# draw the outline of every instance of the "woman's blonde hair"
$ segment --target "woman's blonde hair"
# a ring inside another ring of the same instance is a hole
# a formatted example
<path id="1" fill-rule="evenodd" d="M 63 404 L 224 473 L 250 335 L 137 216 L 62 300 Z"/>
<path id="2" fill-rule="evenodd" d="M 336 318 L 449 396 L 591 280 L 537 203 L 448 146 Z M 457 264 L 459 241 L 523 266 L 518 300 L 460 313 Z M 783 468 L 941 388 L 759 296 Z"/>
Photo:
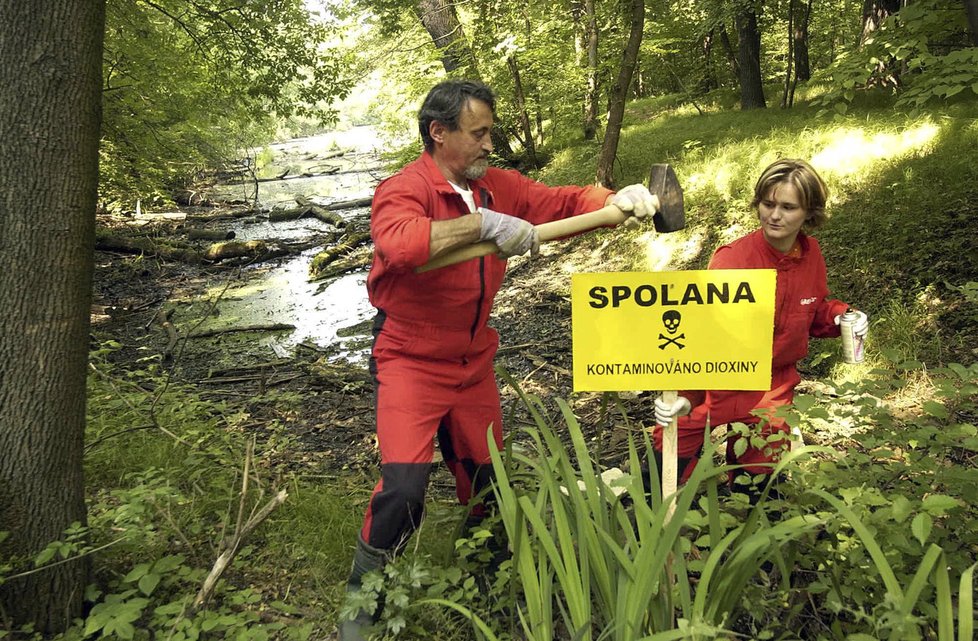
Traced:
<path id="1" fill-rule="evenodd" d="M 815 170 L 806 161 L 797 159 L 781 159 L 771 164 L 763 171 L 754 188 L 754 197 L 750 206 L 756 210 L 759 204 L 776 185 L 783 183 L 790 183 L 797 189 L 801 202 L 799 203 L 806 212 L 806 219 L 802 229 L 807 232 L 821 227 L 828 219 L 825 209 L 828 193 L 825 183 Z"/>

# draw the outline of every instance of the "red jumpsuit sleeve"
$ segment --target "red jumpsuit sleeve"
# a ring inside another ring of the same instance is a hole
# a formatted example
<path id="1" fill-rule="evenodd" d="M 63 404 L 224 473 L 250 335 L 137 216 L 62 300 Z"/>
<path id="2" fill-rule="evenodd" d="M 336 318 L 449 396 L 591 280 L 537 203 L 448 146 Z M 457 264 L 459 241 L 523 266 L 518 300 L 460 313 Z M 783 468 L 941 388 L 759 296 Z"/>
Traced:
<path id="1" fill-rule="evenodd" d="M 817 338 L 824 338 L 837 337 L 841 335 L 841 330 L 834 322 L 835 316 L 844 313 L 848 307 L 847 303 L 825 296 L 817 305 L 809 330 L 809 336 Z M 816 240 L 810 239 L 814 261 L 812 277 L 817 279 L 821 291 L 828 294 L 827 277 L 827 272 L 823 256 Z"/>
<path id="2" fill-rule="evenodd" d="M 816 311 L 810 330 L 810 336 L 817 338 L 826 338 L 837 337 L 841 335 L 841 328 L 834 323 L 835 316 L 842 314 L 849 308 L 848 304 L 839 300 L 826 298 L 820 302 Z"/>
<path id="3" fill-rule="evenodd" d="M 403 173 L 392 177 L 378 186 L 373 199 L 370 222 L 370 228 L 375 253 L 389 271 L 409 271 L 426 263 L 429 259 L 431 219 L 428 214 L 431 205 L 426 202 L 428 191 L 421 180 Z"/>
<path id="4" fill-rule="evenodd" d="M 512 203 L 513 210 L 501 212 L 525 219 L 535 225 L 562 219 L 594 211 L 603 207 L 606 200 L 613 192 L 602 187 L 590 186 L 586 187 L 572 186 L 552 187 L 528 178 L 514 170 L 507 170 L 511 191 L 507 196 L 506 203 Z"/>

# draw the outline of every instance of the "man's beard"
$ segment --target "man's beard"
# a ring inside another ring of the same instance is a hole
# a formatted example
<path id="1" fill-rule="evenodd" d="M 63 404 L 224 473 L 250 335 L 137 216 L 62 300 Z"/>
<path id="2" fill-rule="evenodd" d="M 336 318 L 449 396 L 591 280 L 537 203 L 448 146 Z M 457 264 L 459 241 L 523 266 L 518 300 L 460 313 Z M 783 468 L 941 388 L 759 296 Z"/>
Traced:
<path id="1" fill-rule="evenodd" d="M 464 175 L 466 179 L 475 180 L 480 179 L 485 176 L 488 168 L 488 160 L 484 158 L 480 158 L 464 169 Z"/>

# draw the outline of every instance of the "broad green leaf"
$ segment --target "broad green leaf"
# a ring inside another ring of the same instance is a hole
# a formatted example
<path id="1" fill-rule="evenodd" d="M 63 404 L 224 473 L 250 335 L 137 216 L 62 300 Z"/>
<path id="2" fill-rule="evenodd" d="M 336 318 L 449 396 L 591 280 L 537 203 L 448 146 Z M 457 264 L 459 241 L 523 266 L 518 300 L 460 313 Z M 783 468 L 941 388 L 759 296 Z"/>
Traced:
<path id="1" fill-rule="evenodd" d="M 959 506 L 960 502 L 956 499 L 947 495 L 937 494 L 932 494 L 923 499 L 922 505 L 923 509 L 935 516 L 939 516 L 943 515 L 948 511 Z"/>
<path id="2" fill-rule="evenodd" d="M 158 585 L 161 579 L 160 575 L 153 573 L 148 573 L 139 579 L 138 585 L 139 589 L 146 595 L 149 597 Z"/>
<path id="3" fill-rule="evenodd" d="M 923 410 L 928 414 L 937 418 L 946 419 L 951 415 L 949 413 L 944 405 L 935 401 L 928 401 L 923 404 Z"/>
<path id="4" fill-rule="evenodd" d="M 901 495 L 893 499 L 891 507 L 891 515 L 894 521 L 899 522 L 904 521 L 911 512 L 912 509 L 911 502 L 905 497 Z"/>
<path id="5" fill-rule="evenodd" d="M 919 513 L 913 520 L 911 526 L 911 531 L 920 544 L 924 545 L 928 539 L 933 525 L 933 519 L 928 513 Z"/>

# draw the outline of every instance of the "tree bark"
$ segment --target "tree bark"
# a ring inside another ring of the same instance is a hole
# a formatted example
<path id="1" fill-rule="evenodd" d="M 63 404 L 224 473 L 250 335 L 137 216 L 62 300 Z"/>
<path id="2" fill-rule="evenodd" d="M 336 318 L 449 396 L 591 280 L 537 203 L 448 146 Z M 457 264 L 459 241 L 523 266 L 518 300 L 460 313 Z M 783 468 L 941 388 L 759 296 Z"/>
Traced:
<path id="1" fill-rule="evenodd" d="M 804 82 L 810 80 L 811 76 L 809 50 L 809 28 L 812 6 L 812 0 L 808 0 L 803 6 L 799 3 L 799 11 L 795 18 L 794 42 L 795 74 L 796 81 Z"/>
<path id="2" fill-rule="evenodd" d="M 451 73 L 459 69 L 466 75 L 474 77 L 479 75 L 473 53 L 465 38 L 463 29 L 456 12 L 455 5 L 443 0 L 418 0 L 416 14 L 431 38 L 435 46 L 442 54 L 442 62 L 446 72 Z"/>
<path id="3" fill-rule="evenodd" d="M 724 25 L 721 24 L 719 28 L 720 41 L 723 47 L 726 58 L 730 67 L 731 72 L 736 79 L 740 79 L 740 68 L 737 57 L 730 41 L 729 35 Z"/>
<path id="4" fill-rule="evenodd" d="M 978 47 L 978 0 L 963 0 L 966 8 L 971 34 L 971 39 L 973 46 Z"/>
<path id="5" fill-rule="evenodd" d="M 74 523 L 86 524 L 82 465 L 85 418 L 86 387 L 101 110 L 101 69 L 105 13 L 104 0 L 0 0 L 0 135 L 4 148 L 0 161 L 0 324 L 0 522 L 10 536 L 0 544 L 0 558 L 28 559 L 28 564 L 48 543 L 64 539 L 64 531 Z M 88 578 L 87 557 L 50 567 L 0 585 L 0 627 L 34 624 L 34 630 L 48 636 L 66 629 L 82 612 L 82 599 Z"/>
<path id="6" fill-rule="evenodd" d="M 712 70 L 712 55 L 715 38 L 715 29 L 711 29 L 703 35 L 700 45 L 704 58 L 703 74 L 699 83 L 699 93 L 706 94 L 717 86 L 717 83 Z"/>
<path id="7" fill-rule="evenodd" d="M 789 99 L 792 84 L 794 60 L 794 34 L 795 26 L 794 22 L 795 14 L 796 0 L 789 0 L 787 33 L 788 33 L 786 52 L 787 61 L 786 66 L 784 86 L 780 105 L 782 109 L 791 106 Z"/>
<path id="8" fill-rule="evenodd" d="M 435 46 L 442 54 L 442 63 L 447 73 L 452 74 L 456 72 L 474 80 L 481 80 L 476 57 L 466 38 L 457 14 L 455 3 L 450 0 L 416 0 L 415 13 L 431 38 Z M 505 135 L 497 125 L 490 132 L 495 152 L 509 163 L 512 159 L 513 152 Z"/>
<path id="9" fill-rule="evenodd" d="M 514 85 L 514 94 L 517 111 L 524 138 L 523 144 L 527 155 L 527 160 L 533 168 L 539 168 L 539 165 L 536 154 L 536 148 L 533 131 L 527 110 L 525 97 L 520 76 L 518 63 L 514 55 L 507 57 L 507 63 Z"/>
<path id="10" fill-rule="evenodd" d="M 863 7 L 862 22 L 863 26 L 859 44 L 862 46 L 866 41 L 880 26 L 885 19 L 899 10 L 903 0 L 864 0 Z"/>
<path id="11" fill-rule="evenodd" d="M 760 63 L 760 33 L 757 20 L 757 9 L 751 5 L 736 15 L 736 25 L 738 33 L 738 64 L 740 71 L 741 101 L 741 109 L 746 110 L 766 107 Z"/>
<path id="12" fill-rule="evenodd" d="M 574 35 L 575 57 L 578 65 L 583 71 L 584 79 L 582 109 L 582 131 L 584 140 L 594 140 L 598 126 L 598 50 L 598 32 L 594 12 L 594 0 L 571 0 L 570 5 L 572 18 L 575 26 Z"/>
<path id="13" fill-rule="evenodd" d="M 615 84 L 612 89 L 607 127 L 597 168 L 596 183 L 609 188 L 614 188 L 613 170 L 628 92 L 636 65 L 643 34 L 645 5 L 644 0 L 630 0 L 630 31 Z"/>

